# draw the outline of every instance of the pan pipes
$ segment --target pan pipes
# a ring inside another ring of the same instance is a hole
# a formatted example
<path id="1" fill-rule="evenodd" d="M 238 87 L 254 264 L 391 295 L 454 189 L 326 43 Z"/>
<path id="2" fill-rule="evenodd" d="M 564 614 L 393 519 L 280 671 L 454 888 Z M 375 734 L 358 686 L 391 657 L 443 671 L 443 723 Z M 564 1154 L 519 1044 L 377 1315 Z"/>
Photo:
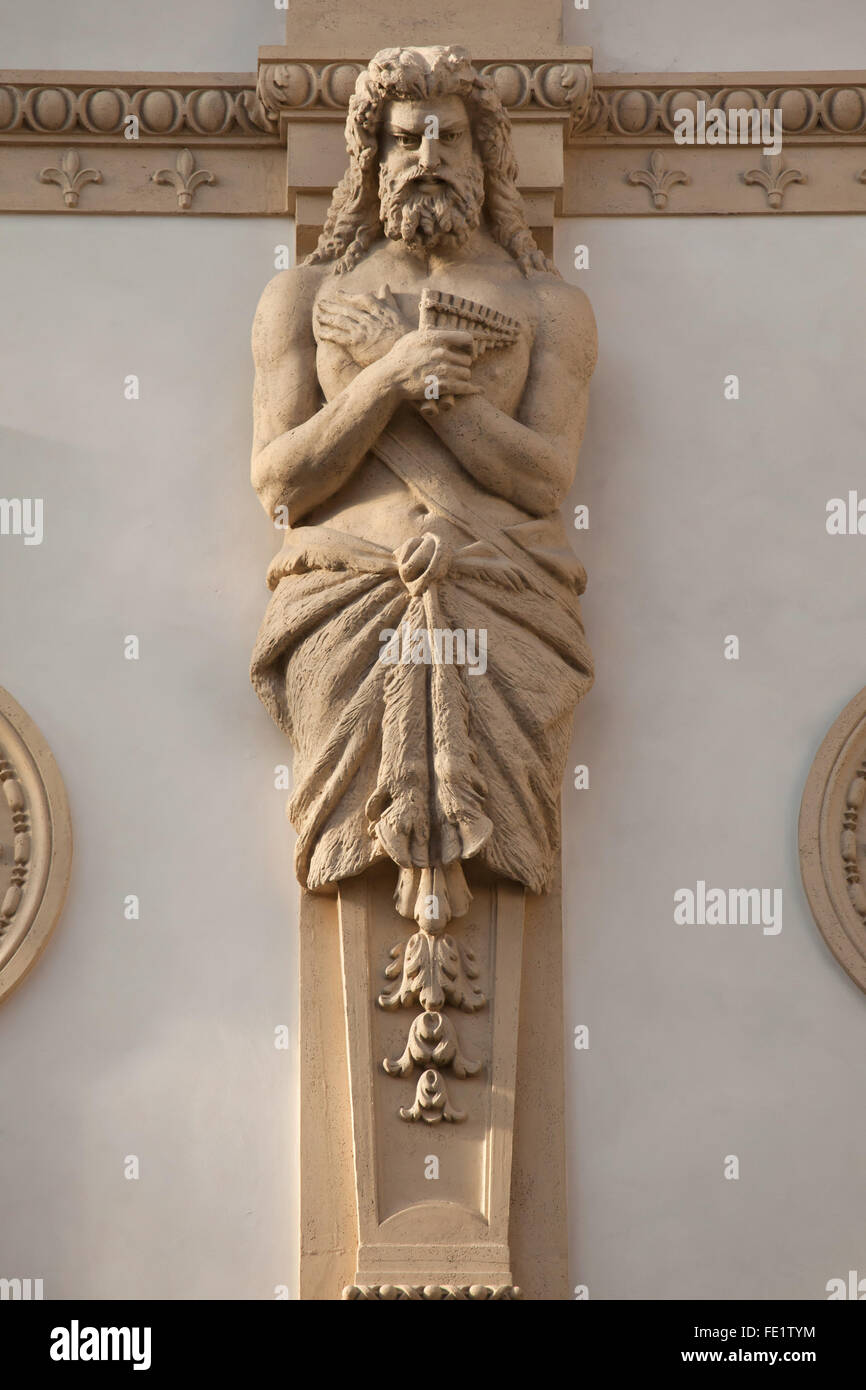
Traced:
<path id="1" fill-rule="evenodd" d="M 472 361 L 488 351 L 513 345 L 519 336 L 522 327 L 518 321 L 498 311 L 457 295 L 425 288 L 421 294 L 419 314 L 419 328 L 448 329 L 469 332 L 472 336 Z M 444 396 L 440 401 L 428 400 L 421 407 L 421 413 L 426 416 L 436 415 L 439 405 L 446 410 L 454 404 L 454 397 Z"/>

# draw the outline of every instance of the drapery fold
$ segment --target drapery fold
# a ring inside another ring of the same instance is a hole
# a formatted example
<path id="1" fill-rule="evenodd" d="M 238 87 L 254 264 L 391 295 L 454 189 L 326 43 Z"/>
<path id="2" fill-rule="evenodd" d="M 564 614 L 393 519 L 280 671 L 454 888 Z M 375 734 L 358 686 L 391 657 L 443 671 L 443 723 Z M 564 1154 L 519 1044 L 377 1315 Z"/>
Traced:
<path id="1" fill-rule="evenodd" d="M 313 891 L 352 876 L 387 856 L 399 867 L 396 901 L 403 915 L 419 917 L 428 895 L 443 901 L 444 920 L 467 911 L 468 895 L 460 864 L 477 855 L 495 874 L 517 880 L 535 893 L 547 890 L 558 845 L 558 807 L 573 708 L 592 683 L 592 666 L 579 612 L 580 573 L 574 561 L 556 570 L 563 541 L 559 517 L 510 528 L 530 536 L 524 564 L 485 539 L 452 549 L 432 531 L 413 538 L 395 551 L 327 527 L 299 527 L 290 532 L 268 575 L 273 592 L 253 654 L 251 677 L 262 701 L 296 746 L 295 789 L 287 811 L 298 832 L 296 868 L 300 882 Z M 427 649 L 436 652 L 436 631 L 486 633 L 486 671 L 442 660 L 382 659 L 389 632 L 427 633 Z"/>

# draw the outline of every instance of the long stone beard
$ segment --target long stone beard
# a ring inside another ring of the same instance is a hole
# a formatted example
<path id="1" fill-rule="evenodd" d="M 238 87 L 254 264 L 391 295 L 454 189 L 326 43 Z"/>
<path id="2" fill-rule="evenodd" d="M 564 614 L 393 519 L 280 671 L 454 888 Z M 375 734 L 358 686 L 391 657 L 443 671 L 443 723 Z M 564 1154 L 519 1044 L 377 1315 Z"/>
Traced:
<path id="1" fill-rule="evenodd" d="M 442 244 L 462 246 L 481 222 L 484 195 L 484 167 L 480 157 L 475 155 L 467 172 L 459 175 L 448 174 L 442 189 L 434 193 L 423 193 L 412 188 L 418 177 L 417 173 L 399 176 L 389 175 L 384 167 L 380 168 L 379 184 L 380 216 L 386 235 L 393 240 L 402 239 L 411 250 L 429 251 Z"/>

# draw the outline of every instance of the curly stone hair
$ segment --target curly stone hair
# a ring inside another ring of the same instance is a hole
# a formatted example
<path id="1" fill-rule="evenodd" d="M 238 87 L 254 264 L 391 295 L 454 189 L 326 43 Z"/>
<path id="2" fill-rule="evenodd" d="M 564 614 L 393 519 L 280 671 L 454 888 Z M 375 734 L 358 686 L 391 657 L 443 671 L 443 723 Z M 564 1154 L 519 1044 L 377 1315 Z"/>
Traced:
<path id="1" fill-rule="evenodd" d="M 382 233 L 378 184 L 378 134 L 387 100 L 421 100 L 452 95 L 460 96 L 467 106 L 476 144 L 484 168 L 485 210 L 491 234 L 517 262 L 524 275 L 543 272 L 558 274 L 554 265 L 540 251 L 531 233 L 516 182 L 518 174 L 507 113 L 491 82 L 476 71 L 466 50 L 455 45 L 426 48 L 392 48 L 379 51 L 358 78 L 349 106 L 345 132 L 350 164 L 335 190 L 317 248 L 306 259 L 304 264 L 334 263 L 334 273 L 340 274 L 352 269 Z"/>

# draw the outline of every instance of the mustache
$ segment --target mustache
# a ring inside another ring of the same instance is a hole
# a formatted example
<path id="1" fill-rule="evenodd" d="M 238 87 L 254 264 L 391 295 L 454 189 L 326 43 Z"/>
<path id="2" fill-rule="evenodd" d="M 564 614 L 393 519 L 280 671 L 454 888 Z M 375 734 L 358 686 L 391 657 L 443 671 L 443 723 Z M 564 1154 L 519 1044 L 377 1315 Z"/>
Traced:
<path id="1" fill-rule="evenodd" d="M 462 245 L 481 220 L 484 192 L 484 170 L 482 160 L 478 158 L 465 168 L 445 171 L 427 171 L 416 166 L 397 171 L 380 166 L 379 191 L 380 218 L 387 236 L 394 240 L 401 238 L 408 246 L 437 244 L 447 237 Z M 438 186 L 423 191 L 417 184 L 437 178 Z"/>
<path id="2" fill-rule="evenodd" d="M 485 174 L 484 162 L 476 151 L 461 167 L 450 167 L 447 162 L 434 169 L 425 168 L 418 159 L 405 167 L 391 168 L 385 161 L 379 165 L 379 196 L 393 205 L 404 206 L 430 200 L 456 202 L 463 207 L 467 207 L 484 196 Z M 432 190 L 422 191 L 418 184 L 429 182 L 436 184 Z"/>
<path id="3" fill-rule="evenodd" d="M 397 176 L 394 181 L 388 180 L 389 191 L 392 195 L 396 195 L 416 184 L 427 182 L 437 182 L 444 188 L 460 189 L 465 179 L 455 178 L 451 174 L 440 171 L 432 171 L 428 172 L 416 169 L 406 171 Z"/>

